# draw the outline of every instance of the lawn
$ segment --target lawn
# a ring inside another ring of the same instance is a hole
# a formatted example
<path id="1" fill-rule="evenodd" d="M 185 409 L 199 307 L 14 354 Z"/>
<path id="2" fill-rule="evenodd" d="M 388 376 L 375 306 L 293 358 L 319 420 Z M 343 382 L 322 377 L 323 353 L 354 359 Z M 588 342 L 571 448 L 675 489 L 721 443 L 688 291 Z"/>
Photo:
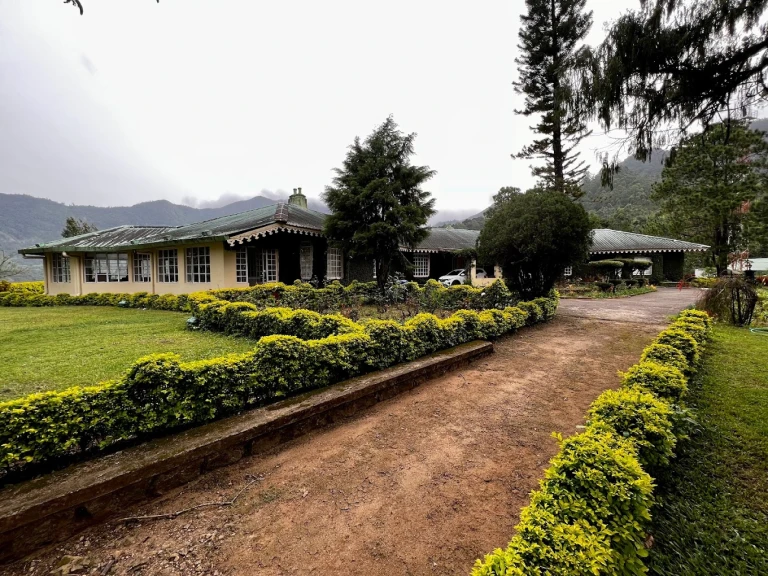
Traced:
<path id="1" fill-rule="evenodd" d="M 700 377 L 693 383 L 689 403 L 697 412 L 698 430 L 682 447 L 678 458 L 668 473 L 659 479 L 660 507 L 655 510 L 654 531 L 655 545 L 649 558 L 651 573 L 660 575 L 727 574 L 753 575 L 768 574 L 768 337 L 751 333 L 746 329 L 717 326 Z"/>
<path id="2" fill-rule="evenodd" d="M 194 332 L 186 329 L 186 313 L 104 307 L 51 307 L 47 308 L 0 308 L 0 401 L 46 390 L 60 390 L 76 385 L 85 386 L 121 376 L 139 357 L 152 353 L 169 352 L 180 354 L 183 360 L 204 359 L 247 350 L 253 347 L 253 342 L 244 339 L 225 336 L 219 334 Z"/>

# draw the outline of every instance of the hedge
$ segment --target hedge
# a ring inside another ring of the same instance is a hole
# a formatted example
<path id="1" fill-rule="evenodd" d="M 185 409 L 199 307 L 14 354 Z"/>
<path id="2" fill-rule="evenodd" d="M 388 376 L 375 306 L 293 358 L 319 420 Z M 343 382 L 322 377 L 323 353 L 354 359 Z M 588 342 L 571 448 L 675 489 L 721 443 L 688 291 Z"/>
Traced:
<path id="1" fill-rule="evenodd" d="M 315 288 L 307 283 L 297 282 L 291 285 L 276 282 L 249 287 L 213 290 L 203 293 L 215 300 L 252 303 L 259 309 L 273 307 L 311 310 L 325 312 L 356 303 L 364 304 L 377 303 L 381 297 L 376 283 L 362 283 L 355 281 L 345 287 L 336 281 L 323 288 Z M 430 280 L 422 287 L 415 283 L 393 286 L 388 295 L 389 301 L 403 301 L 407 298 L 417 302 L 420 307 L 430 311 L 468 309 L 477 310 L 496 309 L 501 310 L 517 304 L 518 300 L 501 279 L 487 287 L 481 288 L 464 285 L 446 287 L 434 280 Z M 93 293 L 77 296 L 62 294 L 53 296 L 42 294 L 42 283 L 25 283 L 41 285 L 39 291 L 0 290 L 0 306 L 30 306 L 95 305 L 189 311 L 188 300 L 201 292 L 178 295 L 160 295 L 143 293 Z"/>
<path id="2" fill-rule="evenodd" d="M 97 451 L 116 443 L 165 432 L 181 426 L 203 423 L 251 407 L 311 389 L 323 387 L 360 374 L 414 359 L 433 352 L 480 338 L 492 339 L 524 326 L 529 316 L 522 309 L 511 307 L 504 310 L 473 311 L 461 310 L 444 320 L 430 314 L 420 314 L 402 324 L 387 319 L 356 323 L 339 316 L 322 316 L 308 311 L 278 310 L 257 311 L 242 303 L 222 303 L 208 293 L 189 297 L 188 305 L 196 307 L 204 317 L 236 333 L 261 334 L 269 330 L 315 335 L 331 332 L 337 333 L 316 339 L 302 339 L 295 335 L 275 334 L 262 337 L 251 352 L 203 361 L 182 363 L 173 354 L 156 354 L 139 359 L 124 377 L 89 388 L 72 388 L 62 392 L 44 392 L 0 404 L 0 464 L 8 472 L 18 471 L 31 464 L 39 465 L 86 451 Z M 554 294 L 540 306 L 544 309 L 543 320 L 556 309 L 558 294 Z"/>
<path id="3" fill-rule="evenodd" d="M 6 280 L 0 280 L 0 293 L 8 292 L 13 293 L 38 293 L 42 294 L 44 291 L 44 282 L 40 281 L 20 282 L 10 282 Z"/>
<path id="4" fill-rule="evenodd" d="M 590 407 L 588 424 L 584 432 L 561 442 L 559 454 L 552 460 L 538 491 L 532 492 L 531 503 L 523 511 L 515 534 L 506 549 L 498 549 L 475 563 L 472 576 L 585 575 L 634 575 L 648 573 L 642 560 L 648 553 L 645 546 L 646 531 L 651 518 L 653 480 L 648 473 L 667 464 L 684 432 L 678 425 L 680 414 L 684 414 L 681 402 L 686 390 L 686 373 L 693 374 L 698 367 L 698 349 L 704 343 L 711 324 L 710 319 L 692 311 L 686 311 L 679 316 L 673 327 L 662 332 L 657 340 L 645 349 L 642 361 L 624 373 L 619 391 L 609 390 L 600 395 Z M 701 326 L 706 331 L 701 339 Z"/>

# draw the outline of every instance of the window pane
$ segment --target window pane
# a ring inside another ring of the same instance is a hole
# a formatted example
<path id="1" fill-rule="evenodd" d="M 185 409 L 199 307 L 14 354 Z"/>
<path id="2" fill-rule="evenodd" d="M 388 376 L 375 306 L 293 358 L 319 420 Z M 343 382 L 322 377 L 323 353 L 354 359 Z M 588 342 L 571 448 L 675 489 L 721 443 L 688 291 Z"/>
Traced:
<path id="1" fill-rule="evenodd" d="M 429 266 L 430 262 L 429 254 L 416 254 L 414 257 L 414 276 L 420 278 L 428 277 L 430 270 Z"/>
<path id="2" fill-rule="evenodd" d="M 170 249 L 166 250 L 159 250 L 157 257 L 158 276 L 157 278 L 158 282 L 171 283 L 178 282 L 178 257 L 176 249 Z"/>
<path id="3" fill-rule="evenodd" d="M 151 254 L 135 254 L 133 258 L 133 264 L 134 282 L 151 282 Z"/>
<path id="4" fill-rule="evenodd" d="M 301 279 L 304 280 L 311 280 L 313 273 L 313 247 L 311 243 L 305 242 L 300 246 L 300 257 Z"/>
<path id="5" fill-rule="evenodd" d="M 51 269 L 52 273 L 51 278 L 53 282 L 60 283 L 70 283 L 70 267 L 69 258 L 65 257 L 60 254 L 52 254 Z"/>
<path id="6" fill-rule="evenodd" d="M 210 247 L 198 247 L 196 248 L 188 248 L 186 251 L 186 281 L 190 283 L 210 283 Z"/>
<path id="7" fill-rule="evenodd" d="M 246 247 L 241 247 L 237 249 L 236 256 L 236 282 L 241 283 L 248 283 L 247 249 Z"/>
<path id="8" fill-rule="evenodd" d="M 334 280 L 340 279 L 343 277 L 342 256 L 342 251 L 338 248 L 328 248 L 327 257 L 327 279 Z"/>

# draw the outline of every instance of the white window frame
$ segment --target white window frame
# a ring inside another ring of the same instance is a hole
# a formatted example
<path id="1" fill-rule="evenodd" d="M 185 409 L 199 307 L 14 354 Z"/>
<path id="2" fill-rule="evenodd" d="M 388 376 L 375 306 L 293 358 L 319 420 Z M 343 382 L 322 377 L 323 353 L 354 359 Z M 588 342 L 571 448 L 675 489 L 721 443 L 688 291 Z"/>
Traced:
<path id="1" fill-rule="evenodd" d="M 71 278 L 70 265 L 69 258 L 57 253 L 53 253 L 51 260 L 51 281 L 55 283 L 71 283 Z"/>
<path id="2" fill-rule="evenodd" d="M 205 246 L 201 247 L 190 247 L 185 249 L 185 277 L 187 283 L 200 284 L 209 284 L 211 281 L 211 266 L 210 247 Z"/>
<path id="3" fill-rule="evenodd" d="M 258 284 L 277 282 L 279 275 L 279 251 L 275 248 L 261 248 L 257 254 L 256 264 L 257 266 L 255 277 Z"/>
<path id="4" fill-rule="evenodd" d="M 133 281 L 136 283 L 148 283 L 152 281 L 152 261 L 150 253 L 135 253 L 133 256 Z"/>
<path id="5" fill-rule="evenodd" d="M 302 242 L 300 246 L 300 276 L 302 280 L 306 281 L 311 279 L 313 275 L 313 262 L 314 252 L 312 243 L 308 242 Z"/>
<path id="6" fill-rule="evenodd" d="M 343 278 L 343 253 L 342 249 L 329 247 L 327 251 L 326 274 L 327 279 L 332 280 L 339 280 Z"/>
<path id="7" fill-rule="evenodd" d="M 178 283 L 179 272 L 178 261 L 178 249 L 159 249 L 156 254 L 157 266 L 157 282 L 162 283 Z"/>
<path id="8" fill-rule="evenodd" d="M 247 247 L 238 247 L 236 254 L 236 282 L 242 284 L 248 284 L 248 268 Z"/>
<path id="9" fill-rule="evenodd" d="M 85 283 L 119 283 L 130 282 L 131 278 L 128 260 L 128 253 L 91 253 L 84 257 L 83 275 Z"/>
<path id="10" fill-rule="evenodd" d="M 571 266 L 567 266 L 564 268 L 563 275 L 565 277 L 569 277 L 573 275 L 573 267 Z"/>
<path id="11" fill-rule="evenodd" d="M 413 260 L 414 262 L 414 278 L 428 278 L 430 274 L 430 254 L 426 253 L 427 254 L 414 254 Z"/>

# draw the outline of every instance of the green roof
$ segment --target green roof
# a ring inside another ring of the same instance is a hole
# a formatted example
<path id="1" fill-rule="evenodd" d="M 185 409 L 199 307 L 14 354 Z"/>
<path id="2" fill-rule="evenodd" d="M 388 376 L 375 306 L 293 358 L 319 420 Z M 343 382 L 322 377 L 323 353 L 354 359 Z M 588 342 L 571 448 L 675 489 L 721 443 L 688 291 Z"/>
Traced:
<path id="1" fill-rule="evenodd" d="M 325 214 L 288 203 L 279 203 L 252 210 L 177 227 L 139 226 L 126 225 L 88 233 L 70 238 L 65 238 L 19 250 L 23 254 L 41 254 L 47 252 L 63 252 L 120 251 L 206 241 L 221 241 L 240 233 L 276 224 L 305 229 L 318 233 L 322 231 Z"/>

